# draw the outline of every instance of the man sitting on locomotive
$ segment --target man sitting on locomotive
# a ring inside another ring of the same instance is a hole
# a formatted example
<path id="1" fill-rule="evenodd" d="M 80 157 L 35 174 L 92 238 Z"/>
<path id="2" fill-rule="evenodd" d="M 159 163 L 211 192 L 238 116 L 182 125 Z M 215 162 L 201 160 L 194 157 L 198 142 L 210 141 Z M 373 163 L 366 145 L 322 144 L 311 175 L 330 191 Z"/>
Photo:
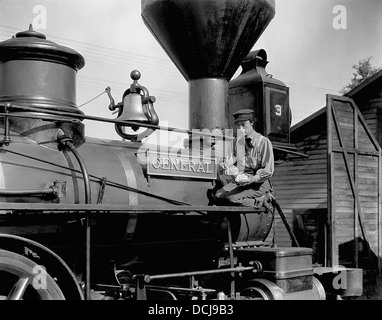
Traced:
<path id="1" fill-rule="evenodd" d="M 269 196 L 272 191 L 270 180 L 274 171 L 274 157 L 272 143 L 268 138 L 257 132 L 254 128 L 254 112 L 250 109 L 241 109 L 233 114 L 235 124 L 239 130 L 234 149 L 234 153 L 229 160 L 220 164 L 225 176 L 231 176 L 233 181 L 229 182 L 217 191 L 215 195 L 216 202 L 227 202 L 232 205 L 251 206 L 260 207 L 264 205 L 268 207 Z"/>

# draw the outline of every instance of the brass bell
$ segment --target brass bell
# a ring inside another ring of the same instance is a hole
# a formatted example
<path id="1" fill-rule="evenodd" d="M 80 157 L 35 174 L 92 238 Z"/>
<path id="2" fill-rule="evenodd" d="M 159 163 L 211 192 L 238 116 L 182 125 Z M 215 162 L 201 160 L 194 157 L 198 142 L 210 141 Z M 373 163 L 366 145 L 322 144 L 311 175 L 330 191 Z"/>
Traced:
<path id="1" fill-rule="evenodd" d="M 118 108 L 118 116 L 116 120 L 120 122 L 126 122 L 126 125 L 119 124 L 115 124 L 116 131 L 122 138 L 134 141 L 139 141 L 148 136 L 156 130 L 151 127 L 146 127 L 147 129 L 143 132 L 138 134 L 127 134 L 127 128 L 131 128 L 133 131 L 137 131 L 141 126 L 145 127 L 144 124 L 158 125 L 159 119 L 154 109 L 153 104 L 156 100 L 155 97 L 149 95 L 148 89 L 138 83 L 141 76 L 140 72 L 136 70 L 133 70 L 130 75 L 133 82 L 123 95 L 122 99 L 123 101 L 115 105 L 114 100 L 111 96 L 110 87 L 106 88 L 110 101 L 109 110 L 113 111 Z"/>
<path id="2" fill-rule="evenodd" d="M 118 116 L 117 121 L 130 121 L 143 123 L 150 123 L 150 119 L 148 114 L 144 112 L 143 96 L 138 93 L 131 93 L 123 97 L 123 102 L 122 113 Z M 139 126 L 130 126 L 135 131 L 139 130 Z"/>

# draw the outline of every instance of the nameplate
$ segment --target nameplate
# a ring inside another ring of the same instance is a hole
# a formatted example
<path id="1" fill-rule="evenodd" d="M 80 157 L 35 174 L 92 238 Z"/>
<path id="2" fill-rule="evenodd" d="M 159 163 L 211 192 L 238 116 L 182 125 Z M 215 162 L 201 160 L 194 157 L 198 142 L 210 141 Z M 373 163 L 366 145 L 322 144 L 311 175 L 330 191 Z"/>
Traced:
<path id="1" fill-rule="evenodd" d="M 147 174 L 152 175 L 171 176 L 213 180 L 217 178 L 217 167 L 214 159 L 201 157 L 194 157 L 187 155 L 182 155 L 162 153 L 147 152 Z"/>

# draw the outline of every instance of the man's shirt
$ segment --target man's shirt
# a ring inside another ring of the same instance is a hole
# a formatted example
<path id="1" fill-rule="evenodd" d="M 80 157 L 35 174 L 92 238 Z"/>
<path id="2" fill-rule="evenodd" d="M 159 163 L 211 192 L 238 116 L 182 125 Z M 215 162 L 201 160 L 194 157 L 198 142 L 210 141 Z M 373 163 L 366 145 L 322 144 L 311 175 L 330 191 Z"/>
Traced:
<path id="1" fill-rule="evenodd" d="M 242 135 L 238 137 L 235 147 L 236 165 L 241 173 L 247 173 L 255 176 L 255 182 L 261 183 L 268 179 L 273 175 L 274 169 L 274 161 L 273 148 L 270 140 L 266 137 L 255 131 L 247 136 Z M 248 141 L 246 143 L 246 137 Z"/>

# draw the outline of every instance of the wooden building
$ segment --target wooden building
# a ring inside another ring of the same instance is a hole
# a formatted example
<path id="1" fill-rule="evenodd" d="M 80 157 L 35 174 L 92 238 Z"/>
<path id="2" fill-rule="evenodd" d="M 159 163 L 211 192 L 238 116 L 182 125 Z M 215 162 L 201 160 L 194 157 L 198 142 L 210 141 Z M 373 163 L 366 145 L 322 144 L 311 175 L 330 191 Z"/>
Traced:
<path id="1" fill-rule="evenodd" d="M 382 70 L 367 79 L 355 88 L 347 93 L 345 96 L 353 99 L 365 119 L 369 128 L 381 146 L 382 146 Z"/>
<path id="2" fill-rule="evenodd" d="M 344 96 L 327 95 L 327 102 L 325 107 L 291 128 L 291 142 L 304 157 L 292 156 L 285 161 L 277 164 L 272 180 L 276 198 L 288 220 L 301 246 L 313 247 L 314 251 L 314 262 L 324 266 L 333 266 L 340 265 L 381 270 L 380 259 L 382 255 L 381 242 L 381 157 L 382 127 L 382 73 L 381 71 Z M 276 211 L 274 234 L 279 246 L 292 246 L 290 237 Z"/>

